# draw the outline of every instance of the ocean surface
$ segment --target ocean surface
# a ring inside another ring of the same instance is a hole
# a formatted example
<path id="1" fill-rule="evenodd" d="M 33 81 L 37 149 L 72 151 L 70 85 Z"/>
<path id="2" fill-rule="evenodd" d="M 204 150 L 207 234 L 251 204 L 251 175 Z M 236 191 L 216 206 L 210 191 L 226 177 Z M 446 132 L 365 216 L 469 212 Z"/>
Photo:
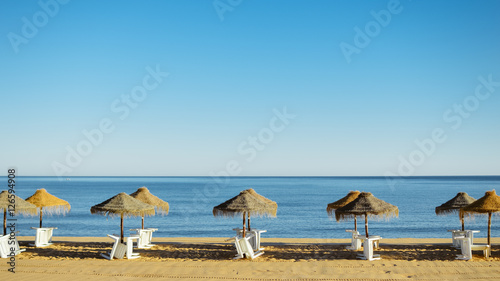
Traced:
<path id="1" fill-rule="evenodd" d="M 145 226 L 159 228 L 154 237 L 234 237 L 233 228 L 242 226 L 241 216 L 233 218 L 215 218 L 212 213 L 213 207 L 235 196 L 244 189 L 253 188 L 260 194 L 278 203 L 277 218 L 253 217 L 251 223 L 251 227 L 268 230 L 262 237 L 289 238 L 350 238 L 349 234 L 344 231 L 353 228 L 353 221 L 338 222 L 328 217 L 326 210 L 327 204 L 342 198 L 351 190 L 357 190 L 370 192 L 380 199 L 399 207 L 399 217 L 388 220 L 369 219 L 369 233 L 387 238 L 448 238 L 452 236 L 446 230 L 460 228 L 459 215 L 437 216 L 434 209 L 455 196 L 457 192 L 464 191 L 476 199 L 482 197 L 487 190 L 500 189 L 500 176 L 469 176 L 464 177 L 413 177 L 401 179 L 396 182 L 388 181 L 383 177 L 245 177 L 223 178 L 201 177 L 72 177 L 61 180 L 56 177 L 17 177 L 15 190 L 19 196 L 25 199 L 33 194 L 38 188 L 45 188 L 50 193 L 69 202 L 71 206 L 71 212 L 65 215 L 44 216 L 43 225 L 58 227 L 53 236 L 102 236 L 120 232 L 120 219 L 90 214 L 91 206 L 98 204 L 121 192 L 131 193 L 145 185 L 153 194 L 170 203 L 170 213 L 165 216 L 145 217 Z M 19 215 L 17 225 L 20 236 L 32 236 L 36 232 L 29 227 L 39 227 L 39 217 L 24 217 Z M 472 219 L 466 219 L 466 228 L 480 230 L 476 237 L 487 237 L 487 216 L 477 216 Z M 125 218 L 124 230 L 141 227 L 140 217 Z M 500 216 L 492 216 L 492 237 L 500 237 Z M 358 229 L 364 233 L 364 219 L 358 219 Z M 7 189 L 7 178 L 3 177 L 4 184 L 2 190 Z"/>

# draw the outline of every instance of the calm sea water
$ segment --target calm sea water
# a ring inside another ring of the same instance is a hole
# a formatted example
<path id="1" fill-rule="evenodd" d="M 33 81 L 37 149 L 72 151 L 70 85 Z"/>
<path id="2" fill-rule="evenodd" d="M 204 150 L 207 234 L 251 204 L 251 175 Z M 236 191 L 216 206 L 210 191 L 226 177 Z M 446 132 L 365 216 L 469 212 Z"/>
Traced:
<path id="1" fill-rule="evenodd" d="M 406 178 L 391 188 L 384 177 L 240 177 L 215 180 L 209 177 L 72 177 L 62 181 L 54 177 L 17 177 L 16 188 L 18 196 L 25 198 L 30 196 L 39 188 L 45 188 L 50 193 L 71 203 L 71 212 L 64 216 L 44 216 L 44 226 L 57 226 L 54 236 L 102 236 L 113 233 L 119 233 L 120 219 L 90 214 L 90 207 L 103 201 L 121 192 L 132 193 L 139 187 L 146 186 L 150 192 L 171 204 L 168 216 L 145 217 L 145 227 L 158 227 L 155 237 L 229 237 L 234 235 L 232 228 L 241 227 L 242 218 L 215 218 L 212 214 L 213 207 L 238 194 L 241 190 L 253 188 L 260 194 L 278 203 L 277 218 L 252 218 L 252 226 L 259 229 L 266 229 L 265 237 L 308 238 L 349 238 L 344 229 L 352 229 L 353 225 L 352 221 L 338 223 L 327 216 L 326 205 L 343 197 L 351 190 L 356 190 L 372 192 L 376 197 L 399 207 L 399 217 L 388 220 L 369 220 L 370 234 L 390 238 L 447 238 L 451 235 L 445 230 L 460 227 L 458 215 L 436 216 L 433 209 L 455 196 L 457 192 L 464 191 L 476 199 L 482 197 L 485 191 L 493 189 L 500 190 L 500 176 L 481 176 L 479 177 L 418 177 Z M 39 226 L 39 217 L 25 217 L 19 216 L 18 227 L 21 236 L 34 235 L 35 231 L 29 228 Z M 480 230 L 478 237 L 485 237 L 487 230 L 487 217 L 477 217 L 472 220 L 466 220 L 466 228 Z M 500 237 L 500 220 L 498 216 L 493 216 L 492 225 L 492 236 Z M 126 218 L 125 229 L 140 227 L 141 218 Z M 363 229 L 362 219 L 357 227 Z M 4 178 L 5 186 L 8 179 Z"/>

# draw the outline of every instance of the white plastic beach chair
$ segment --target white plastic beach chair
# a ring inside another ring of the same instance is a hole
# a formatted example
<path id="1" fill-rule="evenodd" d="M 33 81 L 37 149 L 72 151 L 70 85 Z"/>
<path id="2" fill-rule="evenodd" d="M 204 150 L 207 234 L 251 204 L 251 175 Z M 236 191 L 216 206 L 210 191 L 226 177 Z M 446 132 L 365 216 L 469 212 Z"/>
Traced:
<path id="1" fill-rule="evenodd" d="M 352 233 L 351 244 L 350 246 L 346 246 L 346 249 L 356 251 L 360 249 L 361 249 L 362 241 L 363 240 L 359 239 L 359 232 L 354 230 L 345 230 L 346 232 L 350 232 Z"/>
<path id="2" fill-rule="evenodd" d="M 449 230 L 446 231 L 453 233 L 452 234 L 452 241 L 453 247 L 457 248 L 461 248 L 461 240 L 456 239 L 457 237 L 461 237 L 465 236 L 465 231 L 464 231 L 453 229 Z"/>
<path id="3" fill-rule="evenodd" d="M 236 242 L 237 240 L 241 248 L 241 250 L 243 254 L 246 258 L 250 258 L 252 259 L 256 258 L 260 256 L 265 253 L 263 251 L 259 251 L 255 252 L 254 251 L 249 241 L 252 238 L 250 237 L 246 237 L 239 239 L 241 238 L 236 237 Z"/>
<path id="4" fill-rule="evenodd" d="M 483 244 L 473 244 L 470 236 L 466 235 L 467 236 L 458 237 L 454 238 L 461 241 L 461 254 L 457 255 L 457 259 L 464 260 L 468 260 L 472 259 L 472 251 L 478 251 L 482 250 L 485 258 L 489 258 L 491 249 L 489 245 Z"/>
<path id="5" fill-rule="evenodd" d="M 265 249 L 261 246 L 261 233 L 264 233 L 268 231 L 266 230 L 262 230 L 256 229 L 252 229 L 246 232 L 246 236 L 250 238 L 250 243 L 254 251 L 260 251 Z M 237 236 L 241 238 L 242 236 L 243 230 L 239 228 L 235 228 L 232 230 L 236 231 Z"/>
<path id="6" fill-rule="evenodd" d="M 110 253 L 106 254 L 100 254 L 105 258 L 111 260 L 114 258 L 119 259 L 123 259 L 127 250 L 127 246 L 124 244 L 120 242 L 120 238 L 119 236 L 111 235 L 106 235 L 114 240 L 114 241 L 112 249 Z"/>
<path id="7" fill-rule="evenodd" d="M 45 247 L 49 246 L 53 244 L 52 242 L 53 230 L 58 228 L 56 227 L 47 227 L 41 228 L 31 227 L 31 229 L 35 229 L 36 231 L 35 242 L 34 244 L 30 244 L 31 246 L 40 247 Z"/>
<path id="8" fill-rule="evenodd" d="M 8 243 L 8 241 L 9 235 L 2 235 L 4 236 L 0 236 L 0 258 L 7 258 L 10 253 L 10 246 Z"/>
<path id="9" fill-rule="evenodd" d="M 20 249 L 17 237 L 14 236 L 12 239 L 10 235 L 3 235 L 5 236 L 0 236 L 0 258 L 8 258 L 13 252 L 15 256 L 16 255 L 20 254 L 22 252 L 27 250 L 25 249 Z M 11 251 L 11 247 L 12 248 L 16 249 L 13 251 Z"/>
<path id="10" fill-rule="evenodd" d="M 379 241 L 380 239 L 381 241 L 381 237 L 377 236 L 371 236 L 368 238 L 364 238 L 363 247 L 363 254 L 358 254 L 359 258 L 371 261 L 375 260 L 379 260 L 381 259 L 380 255 L 376 254 L 373 254 L 373 247 L 374 243 Z"/>
<path id="11" fill-rule="evenodd" d="M 233 259 L 237 259 L 244 258 L 244 254 L 241 248 L 239 240 L 241 239 L 237 236 L 234 237 L 226 240 L 224 241 L 234 241 L 235 247 L 237 251 L 237 253 Z"/>
<path id="12" fill-rule="evenodd" d="M 453 246 L 456 248 L 460 249 L 464 240 L 462 239 L 457 239 L 455 238 L 469 237 L 471 240 L 471 244 L 474 244 L 474 233 L 478 233 L 481 231 L 477 230 L 463 230 L 465 231 L 457 230 L 449 230 L 447 231 L 452 232 Z"/>
<path id="13" fill-rule="evenodd" d="M 151 243 L 152 239 L 152 236 L 153 232 L 159 230 L 156 228 L 148 228 L 146 229 L 131 229 L 131 231 L 135 231 L 136 235 L 137 235 L 139 236 L 139 240 L 137 242 L 137 248 L 144 249 L 148 249 L 154 246 L 156 246 L 155 245 Z"/>
<path id="14" fill-rule="evenodd" d="M 138 258 L 140 257 L 139 253 L 133 253 L 133 244 L 134 244 L 133 240 L 137 240 L 138 241 L 140 240 L 140 236 L 138 235 L 131 235 L 131 236 L 126 238 L 126 243 L 127 249 L 126 253 L 127 259 L 133 259 Z"/>

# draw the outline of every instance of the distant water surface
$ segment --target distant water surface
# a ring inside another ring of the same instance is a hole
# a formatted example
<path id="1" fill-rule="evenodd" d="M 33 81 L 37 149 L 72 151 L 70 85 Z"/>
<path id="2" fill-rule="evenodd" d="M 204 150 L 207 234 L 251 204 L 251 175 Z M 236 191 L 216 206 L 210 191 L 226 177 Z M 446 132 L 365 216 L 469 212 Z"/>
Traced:
<path id="1" fill-rule="evenodd" d="M 455 196 L 457 192 L 464 191 L 476 199 L 482 197 L 487 190 L 500 189 L 500 176 L 478 176 L 474 177 L 418 177 L 404 178 L 395 185 L 391 187 L 384 177 L 242 177 L 219 179 L 208 177 L 73 177 L 63 180 L 53 177 L 17 177 L 16 193 L 24 199 L 30 196 L 39 188 L 45 188 L 50 193 L 69 202 L 71 206 L 71 212 L 64 216 L 44 216 L 44 226 L 57 226 L 54 236 L 102 236 L 113 233 L 119 233 L 120 219 L 90 214 L 90 207 L 103 201 L 121 192 L 131 193 L 145 185 L 153 194 L 170 203 L 170 213 L 166 216 L 145 217 L 145 227 L 154 227 L 160 229 L 155 233 L 155 237 L 229 237 L 234 235 L 232 228 L 241 227 L 242 221 L 241 217 L 229 218 L 215 218 L 212 213 L 213 207 L 238 194 L 241 190 L 253 188 L 260 194 L 278 203 L 277 218 L 252 218 L 251 225 L 259 229 L 266 229 L 265 237 L 304 238 L 346 238 L 350 237 L 344 230 L 353 228 L 353 221 L 338 223 L 327 216 L 326 205 L 345 196 L 350 190 L 371 191 L 376 197 L 399 207 L 399 218 L 393 218 L 388 221 L 369 219 L 369 233 L 387 238 L 447 238 L 451 236 L 446 230 L 460 227 L 459 215 L 435 216 L 434 208 Z M 29 228 L 39 226 L 39 217 L 19 217 L 18 229 L 23 236 L 34 235 L 34 230 Z M 485 237 L 487 229 L 487 218 L 482 216 L 466 221 L 466 228 L 481 230 L 477 237 Z M 126 218 L 125 230 L 140 227 L 141 218 Z M 500 237 L 500 220 L 498 216 L 493 216 L 492 225 L 492 236 Z M 362 218 L 358 222 L 358 228 L 363 232 L 364 222 Z"/>

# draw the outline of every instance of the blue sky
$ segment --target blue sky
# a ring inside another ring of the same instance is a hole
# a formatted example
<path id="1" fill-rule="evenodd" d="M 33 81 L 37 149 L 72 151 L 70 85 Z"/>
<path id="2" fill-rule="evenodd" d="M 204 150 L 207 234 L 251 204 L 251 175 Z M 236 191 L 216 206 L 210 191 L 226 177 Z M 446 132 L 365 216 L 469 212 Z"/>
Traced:
<path id="1" fill-rule="evenodd" d="M 500 141 L 500 52 L 500 2 L 493 1 L 410 1 L 105 1 L 11 1 L 0 2 L 0 92 L 2 96 L 0 152 L 0 169 L 17 168 L 19 175 L 65 176 L 102 175 L 173 176 L 204 176 L 227 173 L 239 176 L 362 176 L 445 175 L 500 175 Z M 82 131 L 95 132 L 103 120 L 114 129 L 91 141 Z M 358 51 L 349 55 L 341 47 L 347 44 Z M 128 105 L 121 96 L 133 96 L 140 97 Z M 441 138 L 432 140 L 434 130 L 442 131 Z M 143 94 L 145 78 L 151 88 Z M 283 111 L 295 117 L 282 120 Z M 156 81 L 150 71 L 161 75 Z"/>

